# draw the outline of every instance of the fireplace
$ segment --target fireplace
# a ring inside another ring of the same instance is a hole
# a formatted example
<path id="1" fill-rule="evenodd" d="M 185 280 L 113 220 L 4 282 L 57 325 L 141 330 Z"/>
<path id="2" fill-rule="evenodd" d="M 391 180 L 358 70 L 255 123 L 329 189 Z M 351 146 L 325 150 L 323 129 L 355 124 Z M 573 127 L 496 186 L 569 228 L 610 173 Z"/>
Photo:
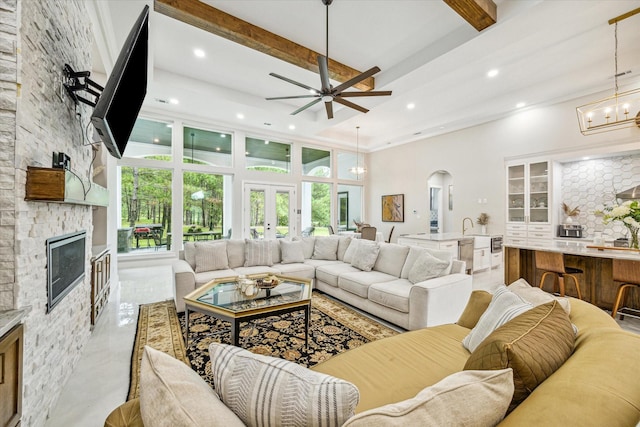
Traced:
<path id="1" fill-rule="evenodd" d="M 47 314 L 77 285 L 82 281 L 85 275 L 86 261 L 86 231 L 78 232 L 51 238 L 46 240 L 47 256 Z"/>

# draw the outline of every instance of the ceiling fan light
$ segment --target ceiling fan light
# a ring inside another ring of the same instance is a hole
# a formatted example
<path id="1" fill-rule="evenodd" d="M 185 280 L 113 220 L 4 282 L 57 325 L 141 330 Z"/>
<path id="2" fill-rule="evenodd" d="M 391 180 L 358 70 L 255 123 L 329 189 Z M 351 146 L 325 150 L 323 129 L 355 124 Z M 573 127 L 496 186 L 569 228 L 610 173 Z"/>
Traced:
<path id="1" fill-rule="evenodd" d="M 333 101 L 333 97 L 332 95 L 324 94 L 326 95 L 322 95 L 321 100 L 326 103 L 327 102 L 331 102 Z"/>

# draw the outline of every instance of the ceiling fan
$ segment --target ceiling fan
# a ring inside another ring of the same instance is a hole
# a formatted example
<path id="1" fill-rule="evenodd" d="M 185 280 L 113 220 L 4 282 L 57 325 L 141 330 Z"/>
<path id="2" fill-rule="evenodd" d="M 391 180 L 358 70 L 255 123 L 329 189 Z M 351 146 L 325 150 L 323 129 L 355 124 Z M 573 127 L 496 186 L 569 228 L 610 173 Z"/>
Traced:
<path id="1" fill-rule="evenodd" d="M 368 78 L 382 70 L 376 66 L 345 82 L 339 85 L 334 88 L 330 82 L 328 67 L 328 9 L 333 0 L 321 0 L 326 7 L 326 56 L 318 55 L 317 59 L 321 81 L 321 89 L 318 90 L 275 73 L 269 75 L 303 88 L 310 92 L 311 94 L 303 95 L 265 98 L 268 100 L 276 100 L 306 98 L 317 98 L 291 113 L 293 115 L 305 110 L 321 101 L 325 103 L 328 120 L 333 118 L 333 101 L 364 113 L 370 110 L 351 102 L 343 98 L 370 96 L 388 96 L 393 93 L 389 91 L 344 92 L 344 90 Z"/>

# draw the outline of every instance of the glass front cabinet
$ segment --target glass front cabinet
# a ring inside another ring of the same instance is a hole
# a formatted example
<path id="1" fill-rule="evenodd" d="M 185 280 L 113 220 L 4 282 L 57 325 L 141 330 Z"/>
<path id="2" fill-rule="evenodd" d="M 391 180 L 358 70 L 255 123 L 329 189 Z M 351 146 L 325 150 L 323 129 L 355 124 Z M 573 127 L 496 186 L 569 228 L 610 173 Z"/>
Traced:
<path id="1" fill-rule="evenodd" d="M 552 238 L 550 211 L 551 194 L 550 193 L 551 185 L 550 162 L 545 161 L 511 164 L 507 166 L 507 220 L 506 239 L 511 243 L 541 243 Z"/>

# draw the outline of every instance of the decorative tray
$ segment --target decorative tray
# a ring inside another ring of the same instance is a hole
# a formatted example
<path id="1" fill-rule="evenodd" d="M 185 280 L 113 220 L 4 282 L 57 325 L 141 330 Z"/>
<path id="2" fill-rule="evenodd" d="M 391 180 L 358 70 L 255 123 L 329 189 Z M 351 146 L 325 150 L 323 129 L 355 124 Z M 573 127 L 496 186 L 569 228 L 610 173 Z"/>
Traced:
<path id="1" fill-rule="evenodd" d="M 256 286 L 261 289 L 272 289 L 279 285 L 280 281 L 278 278 L 274 277 L 267 277 L 260 279 L 256 279 Z"/>

